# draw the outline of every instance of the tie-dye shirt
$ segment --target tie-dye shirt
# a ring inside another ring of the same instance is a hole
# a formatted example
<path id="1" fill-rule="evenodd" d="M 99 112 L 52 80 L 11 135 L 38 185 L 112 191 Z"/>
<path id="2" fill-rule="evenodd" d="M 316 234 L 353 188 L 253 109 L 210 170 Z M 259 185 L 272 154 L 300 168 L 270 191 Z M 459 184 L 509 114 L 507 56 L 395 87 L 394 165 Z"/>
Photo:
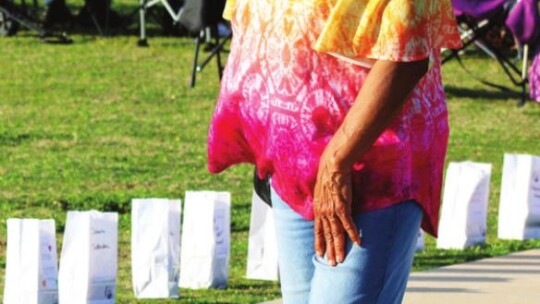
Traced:
<path id="1" fill-rule="evenodd" d="M 455 48 L 461 44 L 449 0 L 229 0 L 224 15 L 231 20 L 234 36 L 208 138 L 208 167 L 211 172 L 219 172 L 236 163 L 248 162 L 256 164 L 261 177 L 271 175 L 273 188 L 293 209 L 307 219 L 313 219 L 313 193 L 320 156 L 355 100 L 369 71 L 364 65 L 355 62 L 371 63 L 375 60 L 414 61 L 430 57 L 434 59 L 434 65 L 416 87 L 401 112 L 367 152 L 360 156 L 352 170 L 354 213 L 379 209 L 407 200 L 416 200 L 424 210 L 423 229 L 436 235 L 444 164 L 448 135 L 447 113 L 441 80 L 439 57 L 440 48 Z"/>

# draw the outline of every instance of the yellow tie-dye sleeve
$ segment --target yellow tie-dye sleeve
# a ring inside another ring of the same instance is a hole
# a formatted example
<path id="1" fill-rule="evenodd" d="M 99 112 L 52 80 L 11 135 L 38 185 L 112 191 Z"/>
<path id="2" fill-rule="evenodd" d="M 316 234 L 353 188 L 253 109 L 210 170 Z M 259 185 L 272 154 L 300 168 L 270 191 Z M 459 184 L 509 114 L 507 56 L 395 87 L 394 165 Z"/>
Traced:
<path id="1" fill-rule="evenodd" d="M 235 0 L 227 0 L 223 13 L 223 18 L 230 21 L 232 17 L 233 11 L 234 6 L 235 8 Z"/>
<path id="2" fill-rule="evenodd" d="M 336 54 L 355 59 L 361 59 L 365 58 L 396 61 L 413 61 L 427 58 L 435 49 L 444 48 L 458 48 L 461 43 L 450 0 L 316 0 L 318 9 L 325 23 L 321 34 L 314 47 L 317 51 Z"/>

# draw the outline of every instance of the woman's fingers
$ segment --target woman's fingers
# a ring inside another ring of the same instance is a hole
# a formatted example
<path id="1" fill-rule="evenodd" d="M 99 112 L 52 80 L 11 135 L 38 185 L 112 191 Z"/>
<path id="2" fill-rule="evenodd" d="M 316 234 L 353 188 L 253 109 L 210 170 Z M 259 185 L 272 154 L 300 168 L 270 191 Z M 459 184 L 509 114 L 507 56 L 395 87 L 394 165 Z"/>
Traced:
<path id="1" fill-rule="evenodd" d="M 336 264 L 334 241 L 329 221 L 326 217 L 322 219 L 324 234 L 324 239 L 326 243 L 326 257 L 330 264 L 330 265 L 335 266 Z"/>
<path id="2" fill-rule="evenodd" d="M 325 240 L 324 235 L 323 225 L 321 220 L 320 217 L 316 217 L 314 222 L 315 226 L 314 228 L 315 240 L 315 246 L 316 254 L 320 257 L 324 256 L 324 255 L 326 251 L 326 244 Z"/>
<path id="3" fill-rule="evenodd" d="M 343 212 L 339 212 L 338 216 L 345 231 L 349 237 L 357 246 L 361 246 L 361 237 L 358 232 L 357 228 L 353 221 L 352 217 L 349 213 Z"/>
<path id="4" fill-rule="evenodd" d="M 335 257 L 338 263 L 343 263 L 345 256 L 345 238 L 343 229 L 342 224 L 340 220 L 337 216 L 332 216 L 328 218 L 328 220 L 330 225 L 332 236 L 334 247 Z"/>

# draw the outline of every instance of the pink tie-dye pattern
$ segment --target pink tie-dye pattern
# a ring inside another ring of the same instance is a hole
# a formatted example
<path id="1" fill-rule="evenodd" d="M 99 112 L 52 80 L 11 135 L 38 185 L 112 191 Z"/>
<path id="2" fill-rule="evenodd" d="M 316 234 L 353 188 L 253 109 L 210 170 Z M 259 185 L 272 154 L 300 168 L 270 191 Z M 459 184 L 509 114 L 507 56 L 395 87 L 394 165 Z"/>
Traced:
<path id="1" fill-rule="evenodd" d="M 297 212 L 307 219 L 313 219 L 312 198 L 320 155 L 355 100 L 369 70 L 340 60 L 330 55 L 316 52 L 313 48 L 324 26 L 324 22 L 309 1 L 260 0 L 256 1 L 236 0 L 232 20 L 234 37 L 218 100 L 209 131 L 208 144 L 208 167 L 211 172 L 219 172 L 236 163 L 248 162 L 257 164 L 260 176 L 272 175 L 273 188 Z M 417 86 L 399 115 L 368 152 L 359 158 L 352 175 L 353 183 L 354 213 L 379 209 L 403 201 L 413 199 L 419 202 L 425 213 L 423 229 L 435 236 L 437 228 L 443 169 L 448 137 L 447 113 L 438 60 L 435 51 L 435 64 Z"/>

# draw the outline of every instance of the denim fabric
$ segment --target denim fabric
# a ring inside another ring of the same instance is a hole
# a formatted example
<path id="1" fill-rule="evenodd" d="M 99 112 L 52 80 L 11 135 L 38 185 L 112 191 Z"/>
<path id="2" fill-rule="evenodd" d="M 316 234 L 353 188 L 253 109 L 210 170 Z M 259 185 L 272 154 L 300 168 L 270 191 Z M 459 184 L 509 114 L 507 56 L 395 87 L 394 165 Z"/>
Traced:
<path id="1" fill-rule="evenodd" d="M 332 268 L 324 258 L 316 257 L 314 248 L 313 222 L 306 220 L 291 209 L 273 190 L 272 199 L 278 246 L 282 296 L 284 304 L 301 304 L 305 303 L 318 304 L 374 303 L 387 304 L 401 303 L 415 252 L 416 240 L 422 217 L 422 210 L 415 201 L 407 201 L 382 209 L 353 216 L 357 228 L 363 232 L 362 246 L 358 247 L 348 241 L 346 250 L 347 254 L 344 263 Z"/>

